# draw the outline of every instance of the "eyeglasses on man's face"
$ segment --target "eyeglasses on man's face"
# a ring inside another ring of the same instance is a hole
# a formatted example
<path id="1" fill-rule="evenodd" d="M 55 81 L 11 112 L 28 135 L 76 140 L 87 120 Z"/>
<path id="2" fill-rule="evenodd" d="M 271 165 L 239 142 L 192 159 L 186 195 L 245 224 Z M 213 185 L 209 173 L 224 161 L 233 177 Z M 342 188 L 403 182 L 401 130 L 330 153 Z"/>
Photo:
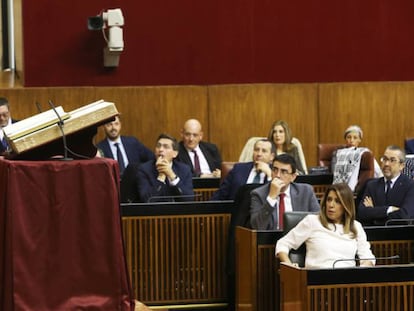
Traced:
<path id="1" fill-rule="evenodd" d="M 277 167 L 272 167 L 272 171 L 276 174 L 280 173 L 281 176 L 286 176 L 292 174 L 292 172 L 290 172 L 286 169 L 281 169 Z"/>
<path id="2" fill-rule="evenodd" d="M 381 163 L 385 163 L 388 162 L 392 164 L 401 163 L 403 162 L 398 158 L 393 157 L 389 158 L 386 156 L 382 156 L 380 159 Z"/>

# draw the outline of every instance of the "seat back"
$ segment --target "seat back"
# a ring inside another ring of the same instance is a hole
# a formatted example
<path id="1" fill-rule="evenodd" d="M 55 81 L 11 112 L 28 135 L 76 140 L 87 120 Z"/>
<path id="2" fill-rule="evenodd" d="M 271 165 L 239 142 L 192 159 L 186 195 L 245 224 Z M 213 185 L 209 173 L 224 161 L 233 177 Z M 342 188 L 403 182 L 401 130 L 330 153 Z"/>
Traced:
<path id="1" fill-rule="evenodd" d="M 306 216 L 310 214 L 318 214 L 316 213 L 307 212 L 299 211 L 292 211 L 290 212 L 285 212 L 284 215 L 284 230 L 285 234 L 287 233 L 293 228 Z M 293 250 L 293 248 L 289 253 L 289 257 L 292 262 L 297 263 L 298 263 L 300 267 L 304 267 L 305 265 L 306 250 L 306 246 L 307 245 L 303 244 L 297 250 Z"/>
<path id="2" fill-rule="evenodd" d="M 265 137 L 250 137 L 245 144 L 243 148 L 239 157 L 239 162 L 249 162 L 253 160 L 253 152 L 254 144 L 255 144 L 257 140 L 264 139 L 268 139 Z"/>
<path id="3" fill-rule="evenodd" d="M 266 137 L 252 137 L 247 140 L 247 141 L 244 147 L 243 148 L 239 158 L 239 162 L 248 162 L 252 161 L 253 157 L 253 150 L 255 142 L 260 139 L 266 139 Z M 292 143 L 297 147 L 300 161 L 306 175 L 308 173 L 307 168 L 306 162 L 301 142 L 296 138 L 294 136 L 292 139 Z"/>
<path id="4" fill-rule="evenodd" d="M 406 154 L 414 154 L 414 137 L 408 137 L 410 138 L 406 138 L 404 141 L 405 150 Z"/>
<path id="5" fill-rule="evenodd" d="M 358 182 L 356 186 L 354 191 L 355 193 L 359 193 L 360 191 L 364 186 L 368 179 L 370 179 L 374 177 L 375 168 L 374 167 L 374 156 L 372 152 L 370 151 L 366 151 L 361 155 L 360 170 L 359 168 Z"/>
<path id="6" fill-rule="evenodd" d="M 238 162 L 234 162 L 224 161 L 221 165 L 221 172 L 220 183 L 222 183 L 227 176 L 229 172 L 233 169 L 234 165 Z"/>
<path id="7" fill-rule="evenodd" d="M 296 146 L 298 151 L 299 157 L 302 167 L 304 171 L 304 174 L 307 175 L 308 173 L 306 162 L 302 146 L 301 142 L 297 138 L 293 137 L 292 139 L 292 143 Z"/>
<path id="8" fill-rule="evenodd" d="M 337 150 L 338 149 L 346 147 L 344 144 L 340 144 L 322 143 L 323 144 L 318 144 L 318 158 L 319 166 L 324 167 L 328 167 L 329 172 L 332 172 L 331 168 L 331 164 L 333 155 L 333 152 Z"/>

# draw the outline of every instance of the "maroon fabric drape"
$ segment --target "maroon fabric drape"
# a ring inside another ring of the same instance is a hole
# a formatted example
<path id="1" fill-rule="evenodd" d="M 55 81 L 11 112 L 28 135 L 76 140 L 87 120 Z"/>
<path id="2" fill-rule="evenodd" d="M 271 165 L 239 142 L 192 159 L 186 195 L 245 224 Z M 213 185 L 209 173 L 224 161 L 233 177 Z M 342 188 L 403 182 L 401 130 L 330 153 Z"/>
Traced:
<path id="1" fill-rule="evenodd" d="M 134 305 L 128 277 L 123 247 L 118 192 L 118 183 L 119 173 L 115 160 L 97 158 L 90 160 L 56 161 L 16 161 L 0 160 L 0 304 L 0 310 L 101 310 L 134 310 Z"/>

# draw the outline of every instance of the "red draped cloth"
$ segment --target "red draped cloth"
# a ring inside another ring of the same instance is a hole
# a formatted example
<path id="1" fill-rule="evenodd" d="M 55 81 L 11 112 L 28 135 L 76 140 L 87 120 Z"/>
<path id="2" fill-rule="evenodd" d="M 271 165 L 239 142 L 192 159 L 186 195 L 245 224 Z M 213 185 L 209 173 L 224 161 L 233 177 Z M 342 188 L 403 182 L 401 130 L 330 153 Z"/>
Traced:
<path id="1" fill-rule="evenodd" d="M 119 171 L 115 160 L 97 158 L 89 160 L 57 161 L 16 161 L 0 160 L 0 310 L 49 310 L 53 311 L 84 310 L 112 311 L 117 310 L 134 310 L 134 304 L 128 276 L 123 247 L 118 190 Z"/>

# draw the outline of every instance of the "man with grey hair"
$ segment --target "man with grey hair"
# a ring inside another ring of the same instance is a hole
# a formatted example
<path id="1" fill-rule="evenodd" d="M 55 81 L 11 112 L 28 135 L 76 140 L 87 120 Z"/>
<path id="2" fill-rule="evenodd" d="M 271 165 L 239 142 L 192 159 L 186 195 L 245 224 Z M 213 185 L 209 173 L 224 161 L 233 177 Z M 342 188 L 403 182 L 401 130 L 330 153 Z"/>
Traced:
<path id="1" fill-rule="evenodd" d="M 387 220 L 394 219 L 410 219 L 414 218 L 414 181 L 410 179 L 402 173 L 405 165 L 405 153 L 399 146 L 391 145 L 385 149 L 384 155 L 380 159 L 382 172 L 384 176 L 379 178 L 368 181 L 363 195 L 358 207 L 358 212 L 357 217 L 364 225 L 383 225 Z"/>

